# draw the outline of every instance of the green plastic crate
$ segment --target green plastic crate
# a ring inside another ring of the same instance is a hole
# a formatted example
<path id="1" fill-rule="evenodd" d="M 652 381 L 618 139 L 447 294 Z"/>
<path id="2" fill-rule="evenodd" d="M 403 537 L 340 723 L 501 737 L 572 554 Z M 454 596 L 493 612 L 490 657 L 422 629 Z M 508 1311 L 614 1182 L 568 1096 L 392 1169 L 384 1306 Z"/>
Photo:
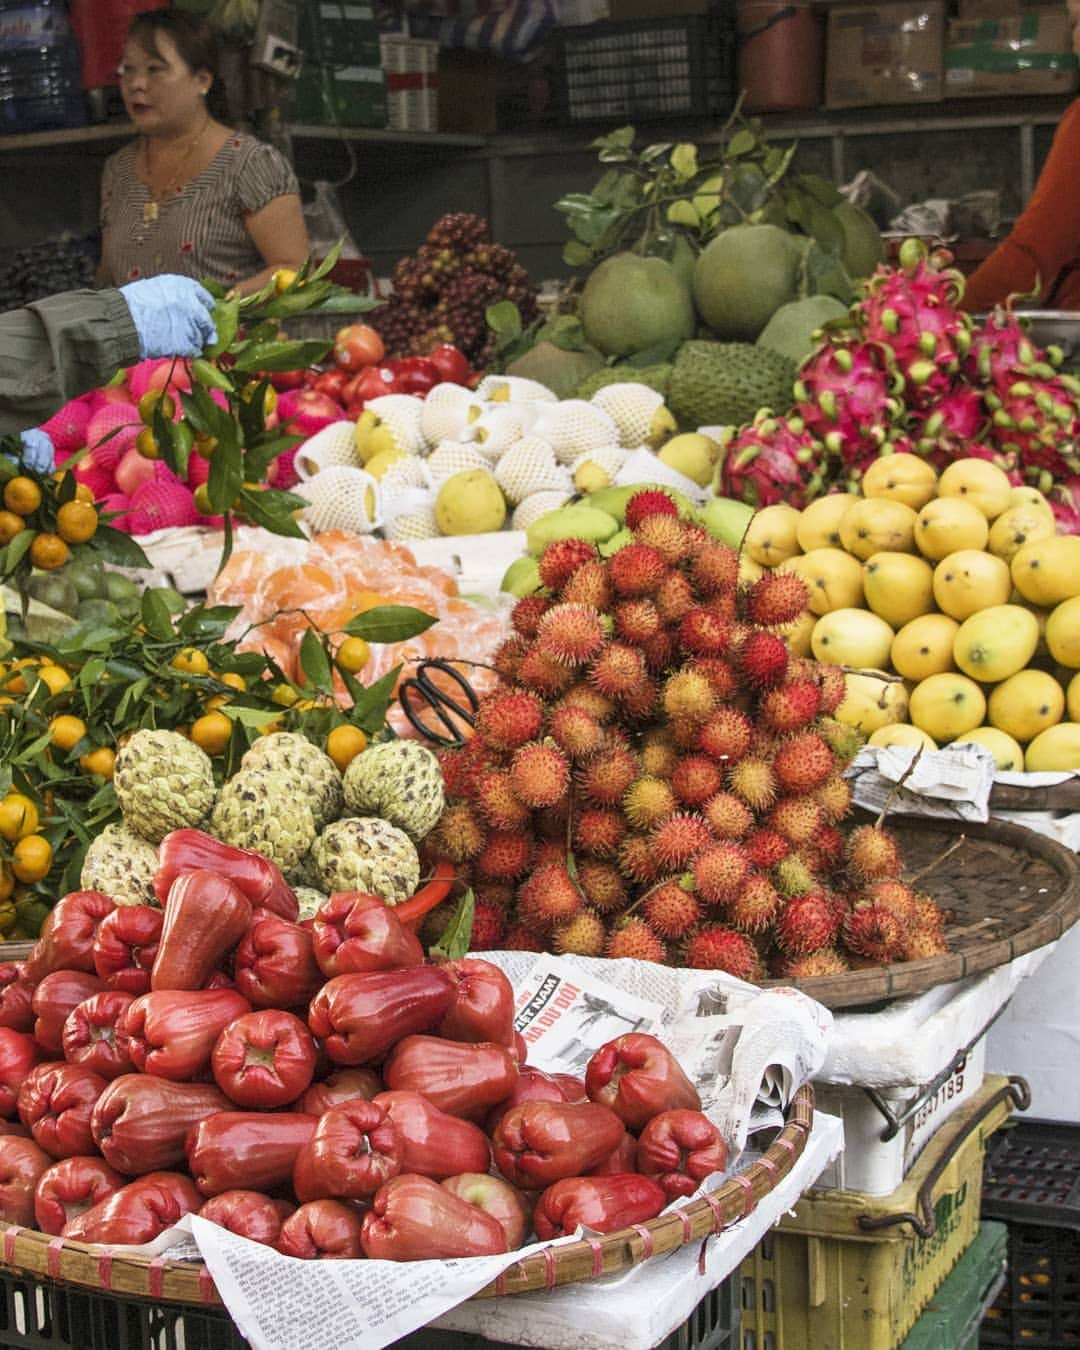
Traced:
<path id="1" fill-rule="evenodd" d="M 901 1345 L 899 1350 L 941 1350 L 945 1346 L 957 1350 L 976 1350 L 983 1315 L 1004 1284 L 1007 1256 L 1007 1226 L 1001 1223 L 986 1221 L 981 1223 L 974 1241 L 933 1297 L 930 1303 Z"/>

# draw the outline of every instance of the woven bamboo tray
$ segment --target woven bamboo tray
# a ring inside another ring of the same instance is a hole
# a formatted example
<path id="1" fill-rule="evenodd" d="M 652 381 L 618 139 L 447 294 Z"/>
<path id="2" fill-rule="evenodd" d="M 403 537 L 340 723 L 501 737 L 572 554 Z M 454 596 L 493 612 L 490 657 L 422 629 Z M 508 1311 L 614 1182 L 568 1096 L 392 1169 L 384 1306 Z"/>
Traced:
<path id="1" fill-rule="evenodd" d="M 546 1249 L 520 1260 L 472 1297 L 486 1298 L 540 1291 L 622 1271 L 691 1242 L 705 1239 L 744 1218 L 790 1171 L 803 1152 L 813 1121 L 813 1090 L 806 1085 L 797 1092 L 788 1109 L 785 1126 L 762 1157 L 707 1195 L 646 1223 L 606 1235 Z M 202 1263 L 152 1260 L 0 1223 L 3 1264 L 14 1272 L 114 1294 L 184 1304 L 217 1304 L 221 1301 L 207 1268 Z"/>
<path id="2" fill-rule="evenodd" d="M 886 826 L 899 842 L 906 879 L 916 881 L 947 913 L 946 936 L 951 950 L 943 956 L 813 978 L 763 981 L 763 987 L 796 986 L 830 1008 L 854 1007 L 916 995 L 941 984 L 983 973 L 1058 939 L 1080 916 L 1080 856 L 1053 840 L 1022 826 L 992 819 L 987 824 L 963 824 L 920 817 L 890 816 Z"/>
<path id="3" fill-rule="evenodd" d="M 1057 785 L 1029 787 L 998 783 L 992 785 L 989 798 L 989 810 L 1036 811 L 1051 811 L 1080 812 L 1080 777 L 1075 777 Z"/>

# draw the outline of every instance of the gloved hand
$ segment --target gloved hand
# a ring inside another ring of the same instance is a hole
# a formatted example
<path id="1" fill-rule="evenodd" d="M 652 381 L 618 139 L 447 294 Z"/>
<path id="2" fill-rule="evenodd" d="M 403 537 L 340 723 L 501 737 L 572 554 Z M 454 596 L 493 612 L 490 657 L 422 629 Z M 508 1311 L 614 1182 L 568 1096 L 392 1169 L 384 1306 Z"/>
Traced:
<path id="1" fill-rule="evenodd" d="M 33 428 L 21 432 L 21 438 L 23 449 L 23 461 L 25 465 L 35 471 L 44 473 L 52 471 L 54 467 L 55 451 L 49 434 L 40 428 Z"/>
<path id="2" fill-rule="evenodd" d="M 179 275 L 166 274 L 129 283 L 119 289 L 129 308 L 140 340 L 140 354 L 143 359 L 169 356 L 198 357 L 207 343 L 216 341 L 216 331 L 211 315 L 214 299 L 206 289 L 193 279 Z"/>

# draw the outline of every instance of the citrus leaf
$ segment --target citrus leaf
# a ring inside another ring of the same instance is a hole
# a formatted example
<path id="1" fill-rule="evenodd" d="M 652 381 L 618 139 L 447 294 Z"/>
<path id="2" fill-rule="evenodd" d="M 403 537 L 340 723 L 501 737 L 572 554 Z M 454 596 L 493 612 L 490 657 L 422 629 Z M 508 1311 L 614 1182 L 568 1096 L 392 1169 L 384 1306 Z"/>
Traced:
<path id="1" fill-rule="evenodd" d="M 302 369 L 315 364 L 323 359 L 334 345 L 330 339 L 322 340 L 297 340 L 256 342 L 246 347 L 237 357 L 232 369 L 238 373 L 271 372 L 283 372 Z"/>
<path id="2" fill-rule="evenodd" d="M 346 635 L 361 637 L 370 642 L 385 643 L 405 641 L 424 632 L 437 622 L 436 618 L 410 606 L 387 605 L 375 607 L 357 615 L 345 625 Z"/>
<path id="3" fill-rule="evenodd" d="M 239 323 L 239 302 L 235 300 L 226 300 L 222 299 L 215 304 L 212 314 L 217 335 L 216 340 L 204 348 L 203 355 L 207 358 L 212 358 L 229 348 L 235 338 Z"/>
<path id="4" fill-rule="evenodd" d="M 308 629 L 303 636 L 300 646 L 300 660 L 301 666 L 309 682 L 318 690 L 331 691 L 333 682 L 331 666 L 325 648 L 313 629 Z"/>
<path id="5" fill-rule="evenodd" d="M 300 273 L 308 283 L 316 281 L 327 275 L 336 264 L 340 256 L 345 240 L 343 235 L 331 248 L 321 262 L 312 270 L 308 272 L 308 266 L 312 260 L 308 259 Z"/>
<path id="6" fill-rule="evenodd" d="M 270 725 L 280 718 L 282 709 L 272 710 L 239 706 L 234 701 L 223 705 L 220 710 L 233 721 L 245 726 L 260 728 Z"/>
<path id="7" fill-rule="evenodd" d="M 451 918 L 438 942 L 430 947 L 430 955 L 449 961 L 459 960 L 469 951 L 475 911 L 475 902 L 473 892 L 470 887 L 460 899 Z"/>
<path id="8" fill-rule="evenodd" d="M 86 547 L 114 565 L 132 568 L 149 568 L 151 564 L 144 551 L 133 537 L 110 526 L 99 523 L 98 528 Z"/>
<path id="9" fill-rule="evenodd" d="M 684 182 L 694 177 L 698 170 L 697 147 L 690 143 L 679 143 L 672 152 L 669 160 L 679 182 Z"/>
<path id="10" fill-rule="evenodd" d="M 153 637 L 166 641 L 171 640 L 174 635 L 171 614 L 164 599 L 156 588 L 149 588 L 142 594 L 140 608 L 142 621 L 148 631 Z"/>

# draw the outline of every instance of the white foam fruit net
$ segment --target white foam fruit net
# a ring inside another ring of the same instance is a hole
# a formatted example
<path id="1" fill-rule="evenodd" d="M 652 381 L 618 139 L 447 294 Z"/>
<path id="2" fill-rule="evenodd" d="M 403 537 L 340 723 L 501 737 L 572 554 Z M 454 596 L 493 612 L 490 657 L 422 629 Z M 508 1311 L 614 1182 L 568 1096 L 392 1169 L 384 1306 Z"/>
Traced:
<path id="1" fill-rule="evenodd" d="M 335 464 L 359 467 L 359 459 L 354 443 L 355 424 L 351 421 L 344 420 L 330 424 L 314 434 L 297 449 L 294 460 L 295 469 L 300 479 L 304 480 Z"/>
<path id="2" fill-rule="evenodd" d="M 401 394 L 381 395 L 365 403 L 364 410 L 373 412 L 390 428 L 398 447 L 408 453 L 417 454 L 424 450 L 426 443 L 421 424 L 423 405 L 421 400 L 411 395 Z"/>
<path id="3" fill-rule="evenodd" d="M 344 465 L 333 465 L 296 486 L 295 491 L 309 502 L 303 513 L 304 521 L 317 532 L 340 530 L 359 535 L 370 533 L 382 523 L 382 501 L 379 483 L 367 471 Z"/>
<path id="4" fill-rule="evenodd" d="M 530 494 L 516 507 L 512 515 L 511 528 L 518 531 L 527 530 L 535 521 L 565 505 L 569 498 L 566 493 L 558 491 L 541 491 Z"/>
<path id="5" fill-rule="evenodd" d="M 538 437 L 528 436 L 518 440 L 501 458 L 493 471 L 496 481 L 511 505 L 517 505 L 531 494 L 540 491 L 564 491 L 568 496 L 573 488 L 568 470 L 557 463 L 550 443 Z"/>
<path id="6" fill-rule="evenodd" d="M 607 444 L 599 446 L 580 455 L 571 466 L 571 472 L 577 482 L 576 476 L 579 470 L 586 466 L 594 466 L 613 480 L 628 458 L 630 452 L 618 445 Z"/>
<path id="7" fill-rule="evenodd" d="M 532 432 L 549 441 L 559 462 L 567 465 L 572 464 L 585 450 L 620 442 L 619 429 L 611 415 L 602 408 L 586 400 L 573 399 L 554 404 L 540 406 Z"/>
<path id="8" fill-rule="evenodd" d="M 484 404 L 471 389 L 451 383 L 441 383 L 431 390 L 421 404 L 420 428 L 427 447 L 434 448 L 443 440 L 472 440 L 471 427 L 484 411 Z"/>
<path id="9" fill-rule="evenodd" d="M 474 444 L 447 440 L 441 443 L 429 456 L 426 463 L 433 485 L 437 487 L 457 473 L 472 469 L 490 470 L 490 461 Z"/>
<path id="10" fill-rule="evenodd" d="M 517 402 L 535 400 L 549 402 L 558 402 L 556 393 L 540 382 L 523 377 L 498 374 L 492 374 L 485 377 L 478 385 L 476 391 L 477 396 L 483 400 Z"/>
<path id="11" fill-rule="evenodd" d="M 399 542 L 428 539 L 439 536 L 434 510 L 435 494 L 428 489 L 409 489 L 404 492 L 385 500 L 383 533 L 388 539 Z"/>
<path id="12" fill-rule="evenodd" d="M 411 454 L 391 463 L 379 479 L 384 500 L 408 489 L 431 487 L 432 483 L 427 461 L 418 455 Z"/>
<path id="13" fill-rule="evenodd" d="M 643 444 L 647 441 L 653 417 L 664 402 L 663 396 L 657 391 L 643 384 L 635 382 L 620 382 L 603 387 L 594 394 L 591 402 L 612 417 L 618 429 L 620 443 L 627 448 L 634 448 Z"/>
<path id="14" fill-rule="evenodd" d="M 501 455 L 530 431 L 536 418 L 537 403 L 530 401 L 516 404 L 496 403 L 487 404 L 481 417 L 475 421 L 471 429 L 472 436 L 475 442 L 493 464 Z"/>

